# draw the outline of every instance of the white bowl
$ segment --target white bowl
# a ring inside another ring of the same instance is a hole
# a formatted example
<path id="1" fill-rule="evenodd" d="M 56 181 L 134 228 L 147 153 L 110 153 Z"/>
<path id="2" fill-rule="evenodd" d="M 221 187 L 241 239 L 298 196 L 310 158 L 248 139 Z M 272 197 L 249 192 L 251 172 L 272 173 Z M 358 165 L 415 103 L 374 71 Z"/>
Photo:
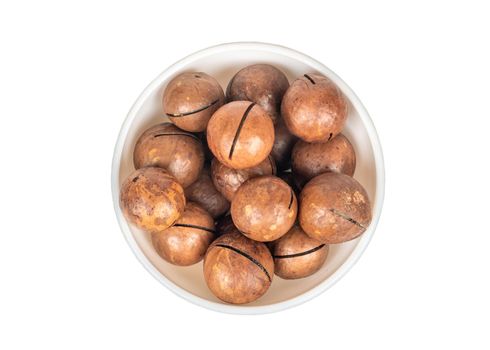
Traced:
<path id="1" fill-rule="evenodd" d="M 238 314 L 259 314 L 279 311 L 302 303 L 318 295 L 328 289 L 344 275 L 357 261 L 367 246 L 374 232 L 381 213 L 384 194 L 384 166 L 380 143 L 374 126 L 367 112 L 355 94 L 336 74 L 319 62 L 299 52 L 283 47 L 269 44 L 244 42 L 219 45 L 202 50 L 184 58 L 161 73 L 143 92 L 135 102 L 123 124 L 115 147 L 112 166 L 112 190 L 115 212 L 122 231 L 132 251 L 143 265 L 157 280 L 176 294 L 193 303 L 217 311 Z M 253 303 L 242 305 L 232 305 L 223 303 L 208 290 L 203 277 L 202 262 L 190 267 L 179 267 L 171 265 L 160 258 L 152 248 L 149 235 L 128 224 L 119 208 L 119 189 L 122 182 L 134 169 L 132 161 L 132 153 L 137 137 L 148 127 L 166 120 L 162 112 L 161 97 L 167 82 L 176 75 L 185 71 L 203 71 L 215 77 L 225 89 L 230 78 L 241 68 L 254 63 L 270 63 L 283 71 L 291 82 L 296 78 L 308 72 L 317 71 L 332 79 L 343 92 L 350 102 L 350 112 L 344 132 L 355 148 L 357 157 L 357 165 L 354 177 L 364 186 L 372 202 L 373 218 L 368 228 L 360 238 L 343 244 L 332 245 L 326 262 L 320 271 L 309 277 L 297 280 L 287 281 L 275 276 L 272 285 L 266 294 Z"/>

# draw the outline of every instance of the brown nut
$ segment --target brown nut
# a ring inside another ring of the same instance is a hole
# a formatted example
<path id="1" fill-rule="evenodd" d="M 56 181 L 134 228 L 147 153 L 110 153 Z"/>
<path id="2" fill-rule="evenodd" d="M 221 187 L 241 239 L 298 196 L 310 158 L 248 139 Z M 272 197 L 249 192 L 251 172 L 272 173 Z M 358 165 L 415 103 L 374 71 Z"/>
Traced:
<path id="1" fill-rule="evenodd" d="M 271 117 L 274 123 L 280 118 L 280 109 L 282 98 L 289 86 L 288 78 L 278 69 L 273 66 L 266 64 L 256 64 L 241 69 L 231 80 L 228 85 L 226 93 L 227 97 L 227 101 L 249 101 L 254 102 L 261 106 Z"/>
<path id="2" fill-rule="evenodd" d="M 237 232 L 233 232 L 222 236 L 215 240 L 209 247 L 205 257 L 203 267 L 205 280 L 209 288 L 214 295 L 225 302 L 236 304 L 240 304 L 252 302 L 262 296 L 268 289 L 272 281 L 274 273 L 274 265 L 272 257 L 267 247 L 262 243 L 251 240 Z"/>
<path id="3" fill-rule="evenodd" d="M 207 130 L 207 139 L 209 147 L 216 158 L 222 163 L 234 169 L 243 169 L 255 166 L 262 162 L 269 154 L 272 148 L 274 141 L 274 128 L 270 117 L 261 107 L 254 103 L 243 101 L 234 101 L 223 106 L 215 112 L 209 122 Z"/>
<path id="4" fill-rule="evenodd" d="M 324 143 L 308 143 L 301 140 L 295 144 L 292 154 L 292 169 L 294 173 L 304 178 L 305 182 L 320 174 L 326 172 L 336 172 L 343 173 L 350 176 L 353 176 L 356 164 L 356 158 L 354 148 L 344 135 L 340 134 L 329 141 Z"/>
<path id="5" fill-rule="evenodd" d="M 235 232 L 239 232 L 239 231 L 233 223 L 231 215 L 226 215 L 219 219 L 216 224 L 216 235 L 219 236 L 229 233 Z"/>
<path id="6" fill-rule="evenodd" d="M 151 232 L 160 231 L 164 230 L 171 226 L 183 213 L 186 202 L 184 195 L 184 190 L 174 177 L 167 173 L 164 169 L 155 167 L 148 167 L 134 171 L 124 182 L 120 190 L 120 206 L 126 219 L 141 229 Z"/>
<path id="7" fill-rule="evenodd" d="M 187 187 L 197 179 L 204 165 L 204 155 L 202 145 L 198 137 L 190 133 L 181 130 L 172 124 L 167 122 L 153 126 L 144 132 L 137 141 L 134 150 L 133 158 L 135 168 L 138 169 L 143 167 L 154 166 L 160 167 L 166 169 L 170 174 L 174 176 L 183 187 Z"/>
<path id="8" fill-rule="evenodd" d="M 277 170 L 286 170 L 290 168 L 291 162 L 291 154 L 293 147 L 297 141 L 297 137 L 290 133 L 282 119 L 280 119 L 275 126 L 275 135 L 274 144 L 272 149 L 271 154 L 276 162 Z"/>
<path id="9" fill-rule="evenodd" d="M 318 271 L 323 265 L 327 258 L 329 246 L 311 238 L 307 235 L 304 232 L 299 226 L 295 225 L 289 232 L 277 240 L 272 243 L 272 253 L 274 260 L 274 264 L 275 274 L 284 279 L 294 279 L 303 278 L 311 275 Z"/>
<path id="10" fill-rule="evenodd" d="M 163 106 L 164 112 L 175 125 L 184 130 L 194 132 L 200 132 L 205 130 L 209 120 L 215 111 L 224 104 L 224 93 L 218 82 L 212 77 L 202 72 L 189 72 L 178 75 L 170 81 L 165 90 L 163 97 Z"/>
<path id="11" fill-rule="evenodd" d="M 243 234 L 252 239 L 263 242 L 277 239 L 289 231 L 296 219 L 297 213 L 297 202 L 295 194 L 291 188 L 287 183 L 275 176 L 261 176 L 246 181 L 237 191 L 233 199 L 231 207 L 231 214 L 233 221 L 236 226 Z"/>
<path id="12" fill-rule="evenodd" d="M 208 168 L 204 168 L 197 180 L 185 189 L 185 195 L 187 200 L 195 202 L 202 206 L 213 218 L 219 217 L 228 211 L 230 207 L 230 202 L 216 189 L 210 176 L 210 172 Z"/>
<path id="13" fill-rule="evenodd" d="M 269 155 L 265 160 L 256 166 L 245 169 L 234 169 L 220 163 L 217 159 L 213 159 L 211 166 L 211 176 L 216 189 L 221 192 L 226 199 L 232 201 L 235 194 L 239 187 L 246 181 L 251 178 L 264 175 L 275 175 L 276 171 L 274 160 Z"/>
<path id="14" fill-rule="evenodd" d="M 188 202 L 185 208 L 183 215 L 178 219 L 174 225 L 163 231 L 157 232 L 153 232 L 151 236 L 153 245 L 156 251 L 163 259 L 172 264 L 180 266 L 187 266 L 192 265 L 202 260 L 205 254 L 207 249 L 214 238 L 215 227 L 213 218 L 201 207 L 197 203 Z"/>
<path id="15" fill-rule="evenodd" d="M 324 142 L 329 140 L 341 132 L 344 126 L 347 116 L 347 101 L 338 87 L 329 79 L 321 74 L 311 73 L 304 76 L 294 81 L 283 97 L 281 108 L 281 112 L 284 120 L 289 130 L 295 135 L 307 142 Z"/>
<path id="16" fill-rule="evenodd" d="M 348 175 L 337 173 L 324 173 L 312 179 L 303 189 L 300 196 L 300 204 L 299 221 L 302 228 L 310 237 L 327 244 L 334 243 L 340 243 L 351 240 L 359 236 L 365 231 L 371 220 L 371 205 L 367 194 L 363 187 L 354 179 Z"/>

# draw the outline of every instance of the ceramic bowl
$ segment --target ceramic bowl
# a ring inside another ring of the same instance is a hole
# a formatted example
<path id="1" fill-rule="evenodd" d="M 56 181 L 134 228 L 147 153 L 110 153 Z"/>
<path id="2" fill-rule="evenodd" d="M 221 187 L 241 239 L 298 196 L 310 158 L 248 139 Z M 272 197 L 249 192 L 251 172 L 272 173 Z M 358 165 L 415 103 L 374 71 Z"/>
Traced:
<path id="1" fill-rule="evenodd" d="M 288 48 L 270 44 L 245 42 L 225 44 L 212 47 L 199 51 L 184 58 L 168 68 L 149 84 L 133 105 L 123 124 L 115 147 L 112 166 L 112 191 L 114 206 L 117 218 L 124 236 L 136 257 L 153 277 L 176 294 L 193 303 L 217 311 L 238 314 L 259 314 L 282 310 L 302 303 L 324 292 L 340 279 L 357 261 L 367 246 L 374 232 L 381 213 L 384 194 L 384 166 L 380 143 L 373 123 L 362 103 L 345 82 L 323 64 L 304 54 Z M 344 132 L 354 146 L 357 157 L 357 166 L 354 176 L 365 188 L 372 202 L 373 220 L 363 235 L 357 239 L 343 244 L 332 245 L 326 262 L 319 272 L 309 277 L 297 280 L 283 280 L 276 275 L 266 294 L 253 303 L 242 305 L 231 305 L 222 302 L 213 295 L 206 286 L 202 271 L 202 262 L 190 267 L 179 267 L 171 265 L 160 258 L 153 249 L 149 235 L 128 224 L 119 208 L 119 191 L 121 183 L 134 169 L 132 159 L 133 148 L 138 137 L 148 127 L 167 120 L 162 111 L 161 98 L 166 85 L 174 76 L 186 71 L 203 71 L 215 77 L 225 89 L 232 76 L 241 68 L 254 63 L 269 63 L 281 69 L 291 81 L 307 72 L 320 72 L 335 82 L 349 100 L 350 112 Z"/>

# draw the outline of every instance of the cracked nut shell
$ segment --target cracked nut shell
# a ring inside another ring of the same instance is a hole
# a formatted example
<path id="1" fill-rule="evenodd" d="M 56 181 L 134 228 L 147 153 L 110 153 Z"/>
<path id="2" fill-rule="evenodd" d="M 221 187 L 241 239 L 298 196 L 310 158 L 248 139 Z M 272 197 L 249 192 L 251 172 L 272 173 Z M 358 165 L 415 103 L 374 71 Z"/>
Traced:
<path id="1" fill-rule="evenodd" d="M 156 166 L 166 169 L 170 174 L 174 176 L 183 187 L 187 187 L 197 179 L 204 165 L 204 154 L 202 145 L 198 137 L 188 132 L 182 130 L 170 123 L 166 122 L 154 126 L 145 131 L 138 139 L 135 146 L 133 155 L 134 165 L 136 169 L 151 166 Z"/>
<path id="2" fill-rule="evenodd" d="M 239 187 L 246 181 L 251 178 L 264 175 L 275 175 L 276 169 L 274 161 L 270 155 L 265 160 L 256 166 L 245 169 L 233 169 L 219 162 L 216 158 L 212 160 L 211 167 L 211 176 L 214 184 L 217 190 L 222 193 L 225 198 L 232 201 L 235 194 Z"/>
<path id="3" fill-rule="evenodd" d="M 324 143 L 308 143 L 301 140 L 295 144 L 292 154 L 292 171 L 307 181 L 320 174 L 326 172 L 336 172 L 343 173 L 350 176 L 353 176 L 356 164 L 356 158 L 354 148 L 344 135 L 340 134 L 329 141 Z"/>
<path id="4" fill-rule="evenodd" d="M 280 118 L 280 108 L 282 99 L 284 94 L 289 87 L 289 83 L 287 77 L 280 70 L 273 66 L 266 64 L 255 64 L 241 69 L 230 81 L 227 88 L 227 101 L 249 101 L 254 102 L 261 106 L 271 117 L 274 123 Z"/>
<path id="5" fill-rule="evenodd" d="M 197 180 L 185 189 L 185 195 L 187 200 L 195 202 L 202 206 L 213 218 L 218 218 L 229 210 L 230 206 L 230 202 L 217 190 L 211 178 L 209 168 L 204 168 Z"/>
<path id="6" fill-rule="evenodd" d="M 192 265 L 202 260 L 205 254 L 207 249 L 214 238 L 214 221 L 210 214 L 197 204 L 192 202 L 188 202 L 185 208 L 183 215 L 178 219 L 174 225 L 163 231 L 157 232 L 153 232 L 151 236 L 153 245 L 156 251 L 163 259 L 172 264 L 180 266 L 187 266 Z"/>
<path id="7" fill-rule="evenodd" d="M 214 78 L 203 72 L 187 72 L 177 76 L 170 81 L 165 90 L 163 97 L 163 105 L 164 113 L 169 117 L 170 121 L 182 129 L 191 132 L 200 132 L 205 130 L 209 120 L 214 112 L 223 105 L 225 100 L 224 93 L 220 85 Z"/>
<path id="8" fill-rule="evenodd" d="M 274 128 L 270 116 L 259 105 L 245 101 L 234 101 L 223 106 L 214 113 L 209 122 L 207 130 L 207 137 L 208 145 L 215 157 L 222 163 L 234 169 L 243 169 L 253 167 L 264 161 L 271 151 L 274 141 Z"/>
<path id="9" fill-rule="evenodd" d="M 263 242 L 276 240 L 283 235 L 288 232 L 295 222 L 297 214 L 297 201 L 294 192 L 288 184 L 279 178 L 274 176 L 261 176 L 246 181 L 237 191 L 233 199 L 231 207 L 231 214 L 233 221 L 236 226 L 243 234 L 252 239 Z"/>
<path id="10" fill-rule="evenodd" d="M 274 260 L 274 264 L 275 274 L 284 279 L 294 279 L 303 278 L 311 275 L 318 271 L 323 265 L 327 258 L 329 246 L 309 237 L 299 226 L 295 225 L 291 230 L 272 244 L 272 253 Z"/>
<path id="11" fill-rule="evenodd" d="M 300 195 L 300 200 L 299 221 L 302 228 L 310 237 L 327 244 L 345 242 L 353 239 L 359 236 L 365 231 L 371 220 L 371 205 L 367 194 L 363 187 L 353 178 L 347 175 L 338 173 L 324 173 L 312 179 L 303 189 Z"/>
<path id="12" fill-rule="evenodd" d="M 334 137 L 342 131 L 347 117 L 347 101 L 338 87 L 329 79 L 321 74 L 311 73 L 303 76 L 294 81 L 283 97 L 281 108 L 282 116 L 289 130 L 295 135 L 307 142 L 324 142 Z"/>
<path id="13" fill-rule="evenodd" d="M 251 302 L 262 296 L 268 289 L 272 281 L 274 272 L 274 265 L 272 257 L 268 249 L 265 244 L 251 240 L 237 232 L 222 235 L 212 243 L 208 249 L 203 264 L 204 277 L 207 285 L 213 294 L 220 299 L 226 302 L 236 304 L 242 304 Z"/>
<path id="14" fill-rule="evenodd" d="M 164 230 L 171 226 L 183 213 L 186 202 L 182 186 L 177 182 L 175 178 L 168 173 L 164 169 L 155 167 L 148 167 L 134 171 L 124 182 L 120 190 L 120 206 L 126 219 L 141 229 L 151 232 L 160 231 Z"/>

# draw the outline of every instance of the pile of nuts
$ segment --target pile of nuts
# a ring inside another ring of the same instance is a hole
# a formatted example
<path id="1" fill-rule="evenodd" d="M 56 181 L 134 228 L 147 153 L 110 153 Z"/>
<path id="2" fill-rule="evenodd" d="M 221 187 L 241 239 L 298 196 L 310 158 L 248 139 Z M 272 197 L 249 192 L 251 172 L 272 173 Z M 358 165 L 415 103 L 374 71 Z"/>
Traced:
<path id="1" fill-rule="evenodd" d="M 120 205 L 127 221 L 150 234 L 155 251 L 167 262 L 181 266 L 196 264 L 204 259 L 203 270 L 206 283 L 213 294 L 223 301 L 236 304 L 249 303 L 259 298 L 268 290 L 275 274 L 284 279 L 296 279 L 310 276 L 319 270 L 326 261 L 330 244 L 342 243 L 358 237 L 365 231 L 371 220 L 371 206 L 366 190 L 353 178 L 356 162 L 354 148 L 341 132 L 348 116 L 348 103 L 341 91 L 329 78 L 317 73 L 305 74 L 290 85 L 284 73 L 272 65 L 258 64 L 243 68 L 229 82 L 225 95 L 220 85 L 213 77 L 201 72 L 189 72 L 178 75 L 170 81 L 163 94 L 163 113 L 172 121 L 156 125 L 143 132 L 137 141 L 133 153 L 135 170 L 125 181 L 120 190 Z"/>

